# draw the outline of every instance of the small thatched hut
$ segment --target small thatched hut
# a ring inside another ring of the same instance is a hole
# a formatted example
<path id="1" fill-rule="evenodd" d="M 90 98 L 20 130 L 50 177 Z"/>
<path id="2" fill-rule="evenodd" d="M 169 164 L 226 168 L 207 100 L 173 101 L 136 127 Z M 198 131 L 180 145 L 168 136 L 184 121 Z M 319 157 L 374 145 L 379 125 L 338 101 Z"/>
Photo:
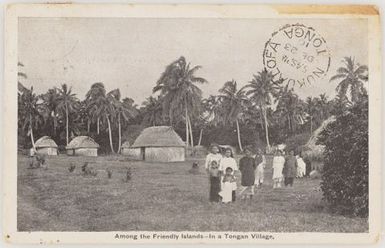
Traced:
<path id="1" fill-rule="evenodd" d="M 74 155 L 87 156 L 97 156 L 97 151 L 99 147 L 99 145 L 91 138 L 87 136 L 78 136 L 73 139 L 66 147 L 67 153 L 67 155 L 71 155 L 76 156 Z"/>
<path id="2" fill-rule="evenodd" d="M 52 155 L 57 155 L 58 153 L 58 147 L 54 140 L 47 136 L 42 136 L 44 137 L 39 138 L 35 143 L 36 152 L 39 154 Z"/>
<path id="3" fill-rule="evenodd" d="M 135 141 L 131 148 L 131 152 L 138 154 L 137 159 L 154 162 L 168 162 L 185 161 L 185 144 L 179 136 L 173 129 L 172 127 L 166 126 L 157 126 L 155 127 L 151 127 L 144 129 Z"/>

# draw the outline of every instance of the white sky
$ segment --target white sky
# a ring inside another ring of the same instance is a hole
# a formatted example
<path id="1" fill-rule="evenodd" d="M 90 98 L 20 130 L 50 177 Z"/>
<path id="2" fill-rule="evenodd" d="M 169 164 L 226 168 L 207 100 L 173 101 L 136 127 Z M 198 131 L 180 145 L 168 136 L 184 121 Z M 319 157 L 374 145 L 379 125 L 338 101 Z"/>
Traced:
<path id="1" fill-rule="evenodd" d="M 330 84 L 329 79 L 340 65 L 343 56 L 353 56 L 362 64 L 367 64 L 368 58 L 367 23 L 366 19 L 213 19 L 153 19 L 117 18 L 19 18 L 19 61 L 26 65 L 23 69 L 29 79 L 21 81 L 27 86 L 33 86 L 38 93 L 46 92 L 48 88 L 65 83 L 71 86 L 80 99 L 84 99 L 85 94 L 93 82 L 103 82 L 108 91 L 119 87 L 123 97 L 132 97 L 139 105 L 147 97 L 151 95 L 153 87 L 167 65 L 183 55 L 193 65 L 200 65 L 204 67 L 196 74 L 207 79 L 210 83 L 201 87 L 205 96 L 216 94 L 219 88 L 228 80 L 235 79 L 241 86 L 248 82 L 254 74 L 263 69 L 262 56 L 265 42 L 270 38 L 272 33 L 285 24 L 301 23 L 312 27 L 326 40 L 332 56 L 331 66 L 327 77 L 311 85 L 295 90 L 301 97 L 314 96 L 324 93 L 330 96 L 334 96 L 336 82 Z"/>

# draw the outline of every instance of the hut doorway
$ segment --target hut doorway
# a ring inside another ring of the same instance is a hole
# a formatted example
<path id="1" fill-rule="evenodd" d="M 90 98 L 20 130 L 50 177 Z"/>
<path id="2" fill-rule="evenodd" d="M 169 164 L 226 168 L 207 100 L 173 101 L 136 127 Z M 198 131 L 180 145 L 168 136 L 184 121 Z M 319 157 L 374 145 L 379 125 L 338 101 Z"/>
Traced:
<path id="1" fill-rule="evenodd" d="M 144 162 L 145 158 L 145 147 L 141 147 L 141 153 L 142 159 Z"/>

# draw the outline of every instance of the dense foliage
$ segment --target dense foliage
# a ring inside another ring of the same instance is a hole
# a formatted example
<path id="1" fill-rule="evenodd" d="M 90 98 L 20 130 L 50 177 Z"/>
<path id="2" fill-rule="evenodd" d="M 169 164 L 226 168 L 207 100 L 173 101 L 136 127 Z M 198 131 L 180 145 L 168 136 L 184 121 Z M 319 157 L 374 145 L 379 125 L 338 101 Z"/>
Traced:
<path id="1" fill-rule="evenodd" d="M 367 80 L 367 67 L 358 64 L 351 57 L 343 60 L 346 67 L 340 67 L 332 80 L 341 80 L 337 88 L 337 97 L 329 100 L 325 94 L 301 99 L 296 93 L 292 85 L 288 85 L 284 80 L 274 81 L 271 73 L 265 70 L 260 71 L 250 77 L 250 81 L 238 83 L 234 79 L 223 83 L 216 94 L 203 98 L 200 86 L 208 82 L 198 75 L 202 66 L 193 66 L 182 56 L 165 67 L 164 71 L 143 103 L 136 103 L 128 96 L 122 97 L 119 89 L 107 89 L 102 82 L 90 82 L 90 88 L 84 96 L 78 95 L 65 83 L 49 89 L 44 93 L 38 95 L 32 88 L 26 88 L 22 84 L 30 84 L 27 76 L 23 71 L 24 65 L 19 62 L 18 123 L 18 145 L 21 150 L 34 147 L 34 141 L 43 136 L 51 136 L 63 151 L 70 140 L 79 135 L 88 135 L 100 144 L 99 154 L 120 153 L 122 144 L 126 141 L 132 142 L 145 127 L 163 125 L 172 126 L 188 146 L 202 145 L 207 146 L 212 142 L 235 146 L 242 152 L 242 146 L 251 145 L 262 147 L 286 143 L 293 148 L 297 148 L 304 144 L 307 138 L 331 115 L 342 113 L 364 93 L 363 83 Z"/>
<path id="2" fill-rule="evenodd" d="M 364 94 L 355 104 L 336 115 L 336 120 L 328 125 L 321 134 L 318 140 L 321 144 L 325 145 L 324 160 L 324 168 L 321 187 L 324 193 L 324 197 L 331 205 L 334 210 L 346 214 L 351 214 L 361 216 L 368 216 L 368 171 L 369 167 L 368 160 L 368 98 Z"/>

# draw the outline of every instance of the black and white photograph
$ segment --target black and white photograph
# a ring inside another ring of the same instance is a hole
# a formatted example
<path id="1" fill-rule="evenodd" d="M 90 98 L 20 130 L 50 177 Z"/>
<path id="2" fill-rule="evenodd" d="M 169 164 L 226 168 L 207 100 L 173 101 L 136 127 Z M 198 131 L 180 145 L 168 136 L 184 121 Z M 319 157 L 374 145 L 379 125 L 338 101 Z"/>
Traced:
<path id="1" fill-rule="evenodd" d="M 7 124 L 8 164 L 7 202 L 14 204 L 9 213 L 10 233 L 5 233 L 10 242 L 54 243 L 69 242 L 70 236 L 60 238 L 63 232 L 96 235 L 82 238 L 92 243 L 99 233 L 108 238 L 108 242 L 188 242 L 192 243 L 277 242 L 304 238 L 308 235 L 342 235 L 340 242 L 374 242 L 379 234 L 379 206 L 375 200 L 379 193 L 381 134 L 379 119 L 381 94 L 379 62 L 379 12 L 372 6 L 332 10 L 307 6 L 268 7 L 264 6 L 165 6 L 157 8 L 153 6 L 96 6 L 87 10 L 87 6 L 56 6 L 38 5 L 27 10 L 28 5 L 15 5 L 8 9 L 6 79 L 7 116 L 12 116 Z M 327 243 L 333 240 L 318 238 L 319 243 Z"/>

